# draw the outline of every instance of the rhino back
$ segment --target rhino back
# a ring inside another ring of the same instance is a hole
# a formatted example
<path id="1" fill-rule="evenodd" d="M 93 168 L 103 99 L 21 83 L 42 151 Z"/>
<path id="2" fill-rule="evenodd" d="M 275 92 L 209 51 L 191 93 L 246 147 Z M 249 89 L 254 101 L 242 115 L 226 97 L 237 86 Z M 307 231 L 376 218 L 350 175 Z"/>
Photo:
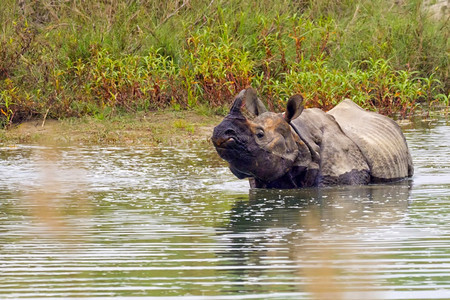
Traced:
<path id="1" fill-rule="evenodd" d="M 374 112 L 364 110 L 352 101 L 347 98 L 327 113 L 332 115 L 340 126 L 343 132 L 358 146 L 365 157 L 370 169 L 371 174 L 373 181 L 389 181 L 412 176 L 413 170 L 412 159 L 404 136 L 398 124 L 389 118 Z"/>

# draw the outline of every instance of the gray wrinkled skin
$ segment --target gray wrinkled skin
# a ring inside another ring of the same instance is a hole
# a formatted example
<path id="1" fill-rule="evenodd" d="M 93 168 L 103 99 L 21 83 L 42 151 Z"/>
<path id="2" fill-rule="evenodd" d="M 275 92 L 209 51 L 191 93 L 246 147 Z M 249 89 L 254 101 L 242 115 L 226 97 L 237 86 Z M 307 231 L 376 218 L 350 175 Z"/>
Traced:
<path id="1" fill-rule="evenodd" d="M 214 130 L 212 140 L 219 155 L 229 163 L 230 169 L 238 178 L 249 178 L 251 187 L 260 188 L 295 188 L 344 184 L 349 185 L 368 184 L 374 182 L 389 182 L 412 176 L 413 172 L 412 160 L 404 137 L 398 125 L 387 117 L 364 110 L 350 100 L 344 100 L 328 113 L 316 108 L 303 109 L 301 95 L 295 95 L 289 99 L 285 114 L 268 112 L 252 88 L 242 91 L 236 97 L 229 114 Z M 254 118 L 246 118 L 243 113 L 243 105 Z"/>

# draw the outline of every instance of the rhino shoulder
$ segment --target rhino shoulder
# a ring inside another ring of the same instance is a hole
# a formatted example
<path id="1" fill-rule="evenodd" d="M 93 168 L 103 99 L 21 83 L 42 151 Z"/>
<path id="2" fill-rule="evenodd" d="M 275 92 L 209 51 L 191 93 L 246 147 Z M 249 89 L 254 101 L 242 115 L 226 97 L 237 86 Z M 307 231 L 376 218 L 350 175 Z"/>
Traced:
<path id="1" fill-rule="evenodd" d="M 305 109 L 303 113 L 293 123 L 301 139 L 306 143 L 313 153 L 313 157 L 316 157 L 319 167 L 318 185 L 347 184 L 365 184 L 369 182 L 369 168 L 364 157 L 356 144 L 348 137 L 344 133 L 331 115 L 326 114 L 323 110 L 312 108 L 314 109 Z"/>
<path id="2" fill-rule="evenodd" d="M 329 115 L 333 116 L 345 134 L 358 146 L 365 158 L 370 168 L 371 176 L 374 181 L 388 181 L 412 176 L 413 170 L 412 159 L 404 136 L 401 129 L 397 123 L 391 119 L 387 117 L 377 113 L 364 110 L 350 99 L 346 99 L 328 112 Z"/>

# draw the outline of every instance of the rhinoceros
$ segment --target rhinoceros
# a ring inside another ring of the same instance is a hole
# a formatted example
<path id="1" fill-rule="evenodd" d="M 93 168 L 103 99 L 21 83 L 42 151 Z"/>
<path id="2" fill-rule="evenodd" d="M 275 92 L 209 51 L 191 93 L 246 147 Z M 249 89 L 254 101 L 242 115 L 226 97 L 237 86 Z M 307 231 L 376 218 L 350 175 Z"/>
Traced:
<path id="1" fill-rule="evenodd" d="M 377 113 L 364 110 L 350 99 L 345 99 L 328 112 L 315 108 L 303 109 L 303 96 L 296 94 L 289 99 L 284 113 L 268 112 L 252 87 L 241 91 L 236 97 L 229 113 L 219 125 L 215 127 L 211 139 L 220 157 L 228 162 L 231 172 L 240 179 L 249 178 L 251 188 L 269 188 L 288 189 L 318 186 L 341 185 L 361 185 L 396 181 L 413 176 L 413 164 L 406 140 L 399 126 L 392 119 Z"/>

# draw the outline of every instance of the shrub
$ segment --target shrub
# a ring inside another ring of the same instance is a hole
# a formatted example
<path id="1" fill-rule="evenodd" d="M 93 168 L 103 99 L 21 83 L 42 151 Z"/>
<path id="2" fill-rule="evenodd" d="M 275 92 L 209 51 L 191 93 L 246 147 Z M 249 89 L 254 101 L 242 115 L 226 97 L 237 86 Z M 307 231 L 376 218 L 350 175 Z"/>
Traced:
<path id="1" fill-rule="evenodd" d="M 58 118 L 91 114 L 103 117 L 121 111 L 153 110 L 162 108 L 187 109 L 206 106 L 218 110 L 229 103 L 239 90 L 250 85 L 256 87 L 271 109 L 279 109 L 290 95 L 299 92 L 305 95 L 308 105 L 328 109 L 344 98 L 351 98 L 364 107 L 388 114 L 411 115 L 416 108 L 428 109 L 432 106 L 448 105 L 449 93 L 448 21 L 428 18 L 421 0 L 393 2 L 389 0 L 368 0 L 354 1 L 320 0 L 316 1 L 264 0 L 256 2 L 195 0 L 189 1 L 129 1 L 121 0 L 80 2 L 74 1 L 25 1 L 5 0 L 0 9 L 0 127 L 35 116 Z"/>

